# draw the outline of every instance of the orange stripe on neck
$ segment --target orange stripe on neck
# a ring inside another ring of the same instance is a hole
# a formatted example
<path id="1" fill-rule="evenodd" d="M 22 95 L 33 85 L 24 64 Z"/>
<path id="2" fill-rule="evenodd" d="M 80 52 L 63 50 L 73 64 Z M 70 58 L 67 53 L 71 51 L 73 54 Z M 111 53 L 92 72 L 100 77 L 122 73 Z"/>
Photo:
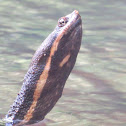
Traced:
<path id="1" fill-rule="evenodd" d="M 61 67 L 66 63 L 67 63 L 70 57 L 70 53 L 60 62 L 59 66 Z"/>
<path id="2" fill-rule="evenodd" d="M 40 76 L 40 77 L 36 85 L 36 89 L 35 89 L 33 97 L 33 101 L 29 109 L 24 117 L 24 120 L 19 124 L 23 124 L 27 122 L 33 117 L 33 113 L 36 107 L 38 100 L 39 99 L 43 89 L 46 83 L 47 79 L 49 75 L 49 71 L 51 67 L 51 61 L 52 57 L 57 50 L 58 48 L 59 42 L 67 30 L 71 25 L 70 23 L 59 35 L 54 42 L 51 48 L 50 55 L 47 62 L 45 67 L 44 70 Z M 67 58 L 69 59 L 69 55 Z M 63 63 L 65 62 L 64 60 Z M 62 64 L 61 65 L 62 67 Z"/>
<path id="3" fill-rule="evenodd" d="M 58 37 L 57 38 L 53 44 L 52 49 L 51 47 L 50 55 L 47 62 L 45 67 L 44 70 L 40 76 L 40 77 L 36 85 L 36 89 L 35 89 L 33 97 L 33 101 L 28 111 L 27 112 L 27 113 L 24 117 L 24 118 L 23 122 L 27 122 L 33 117 L 33 113 L 35 108 L 37 104 L 37 102 L 40 97 L 42 91 L 45 85 L 49 74 L 48 75 L 51 65 L 51 59 L 57 49 L 59 42 L 59 41 L 61 38 L 63 34 L 62 34 Z"/>

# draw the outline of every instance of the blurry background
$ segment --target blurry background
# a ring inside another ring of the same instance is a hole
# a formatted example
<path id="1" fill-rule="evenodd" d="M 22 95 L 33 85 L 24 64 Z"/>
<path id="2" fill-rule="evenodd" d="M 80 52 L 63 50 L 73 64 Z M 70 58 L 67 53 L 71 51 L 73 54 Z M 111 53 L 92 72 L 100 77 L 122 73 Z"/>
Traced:
<path id="1" fill-rule="evenodd" d="M 81 47 L 76 64 L 66 84 L 63 95 L 51 112 L 45 117 L 51 121 L 47 121 L 47 126 L 126 126 L 126 1 L 122 0 L 80 0 L 76 1 L 70 0 L 55 0 L 51 1 L 47 0 L 0 0 L 0 119 L 2 119 L 8 111 L 20 89 L 24 76 L 28 69 L 32 56 L 43 40 L 52 32 L 56 25 L 59 18 L 68 14 L 77 9 L 82 17 L 83 25 L 83 38 Z"/>

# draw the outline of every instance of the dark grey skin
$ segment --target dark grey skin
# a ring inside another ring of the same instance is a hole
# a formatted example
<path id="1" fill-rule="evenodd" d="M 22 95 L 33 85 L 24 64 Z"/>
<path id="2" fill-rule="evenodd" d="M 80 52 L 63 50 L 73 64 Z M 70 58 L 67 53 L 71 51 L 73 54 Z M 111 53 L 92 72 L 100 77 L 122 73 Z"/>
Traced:
<path id="1" fill-rule="evenodd" d="M 50 67 L 48 70 L 48 77 L 42 91 L 40 96 L 37 102 L 37 104 L 32 115 L 32 118 L 25 124 L 32 124 L 37 122 L 43 120 L 48 112 L 50 112 L 60 97 L 61 97 L 64 86 L 67 79 L 70 73 L 74 66 L 80 48 L 82 36 L 82 23 L 81 18 L 78 12 L 79 11 L 75 11 L 70 14 L 64 17 L 59 20 L 58 24 L 54 30 L 45 40 L 41 45 L 36 52 L 33 57 L 27 73 L 26 73 L 22 87 L 17 97 L 9 111 L 6 117 L 7 122 L 6 126 L 15 125 L 25 125 L 20 123 L 23 119 L 24 121 L 24 117 L 29 109 L 34 99 L 33 97 L 36 87 L 38 81 L 40 77 L 44 70 L 50 56 L 51 49 L 55 41 L 58 39 L 58 47 L 57 49 L 51 57 L 51 62 Z M 64 63 L 62 67 L 59 66 L 60 64 L 63 60 L 69 53 L 71 55 L 69 56 L 68 61 Z M 57 38 L 59 37 L 60 39 Z"/>

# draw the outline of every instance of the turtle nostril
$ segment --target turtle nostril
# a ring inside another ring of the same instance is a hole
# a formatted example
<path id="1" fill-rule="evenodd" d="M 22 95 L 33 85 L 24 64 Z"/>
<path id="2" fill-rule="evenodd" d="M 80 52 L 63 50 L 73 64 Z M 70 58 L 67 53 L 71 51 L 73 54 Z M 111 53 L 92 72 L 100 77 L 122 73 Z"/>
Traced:
<path id="1" fill-rule="evenodd" d="M 80 13 L 76 10 L 73 11 L 77 14 L 78 14 Z"/>

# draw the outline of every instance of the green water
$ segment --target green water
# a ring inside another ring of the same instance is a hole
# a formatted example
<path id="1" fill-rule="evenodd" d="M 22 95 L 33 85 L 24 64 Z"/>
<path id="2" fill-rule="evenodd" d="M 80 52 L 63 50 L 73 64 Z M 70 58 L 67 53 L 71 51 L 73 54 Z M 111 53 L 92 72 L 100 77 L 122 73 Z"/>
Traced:
<path id="1" fill-rule="evenodd" d="M 5 115 L 9 109 L 19 91 L 25 74 L 28 69 L 31 59 L 35 51 L 41 43 L 53 30 L 56 25 L 59 18 L 70 13 L 75 9 L 79 11 L 83 22 L 83 36 L 82 45 L 77 60 L 76 64 L 65 86 L 62 98 L 58 102 L 51 112 L 46 117 L 45 125 L 50 126 L 126 126 L 126 0 L 80 0 L 76 1 L 68 0 L 56 0 L 50 1 L 46 0 L 42 1 L 38 0 L 0 0 L 0 119 L 4 118 Z"/>

